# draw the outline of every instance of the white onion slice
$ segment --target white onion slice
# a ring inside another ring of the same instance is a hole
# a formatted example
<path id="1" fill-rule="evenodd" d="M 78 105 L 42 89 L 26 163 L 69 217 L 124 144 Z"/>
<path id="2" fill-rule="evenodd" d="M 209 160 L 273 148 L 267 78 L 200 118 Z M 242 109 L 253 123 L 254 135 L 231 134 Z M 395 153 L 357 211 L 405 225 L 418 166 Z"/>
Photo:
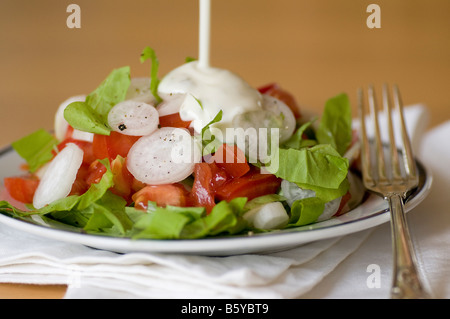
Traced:
<path id="1" fill-rule="evenodd" d="M 319 222 L 330 219 L 332 217 L 336 214 L 340 206 L 340 205 L 342 198 L 343 197 L 340 197 L 326 203 L 325 204 L 324 210 L 322 214 L 318 217 L 317 222 Z"/>
<path id="2" fill-rule="evenodd" d="M 158 127 L 159 121 L 159 115 L 154 106 L 146 103 L 132 100 L 126 100 L 115 105 L 108 114 L 108 124 L 114 131 L 119 132 L 125 135 L 140 136 L 148 135 L 155 131 Z"/>
<path id="3" fill-rule="evenodd" d="M 157 110 L 159 114 L 159 116 L 164 116 L 180 112 L 180 108 L 184 101 L 186 97 L 186 94 L 178 93 L 180 94 L 171 94 L 164 97 L 162 102 L 157 105 Z"/>
<path id="4" fill-rule="evenodd" d="M 283 113 L 283 125 L 280 129 L 280 143 L 287 141 L 291 137 L 295 130 L 296 126 L 296 120 L 294 115 L 290 108 L 282 101 L 276 98 L 269 95 L 263 94 L 263 104 L 262 106 L 265 110 L 273 112 L 278 115 Z"/>
<path id="5" fill-rule="evenodd" d="M 91 142 L 93 142 L 94 136 L 94 134 L 90 132 L 87 132 L 76 129 L 74 129 L 72 134 L 72 138 L 76 140 Z"/>
<path id="6" fill-rule="evenodd" d="M 156 100 L 151 92 L 150 87 L 151 79 L 147 77 L 143 77 L 139 78 L 132 78 L 127 93 L 125 100 L 132 100 L 149 104 L 155 104 Z"/>
<path id="7" fill-rule="evenodd" d="M 69 194 L 83 160 L 84 152 L 76 145 L 72 143 L 68 143 L 55 157 L 50 163 L 45 172 L 36 190 L 33 200 L 33 206 L 38 209 L 43 207 L 57 200 L 65 197 Z"/>
<path id="8" fill-rule="evenodd" d="M 281 228 L 287 224 L 289 220 L 289 217 L 281 202 L 271 202 L 273 203 L 264 204 L 263 206 L 255 208 L 245 213 L 242 217 L 252 226 L 259 229 L 276 229 Z"/>
<path id="9" fill-rule="evenodd" d="M 187 129 L 165 127 L 155 131 L 150 135 L 141 137 L 131 148 L 127 157 L 127 168 L 134 177 L 141 182 L 153 185 L 175 183 L 183 180 L 193 173 L 195 163 L 199 162 L 201 158 L 201 153 L 199 145 L 195 141 Z"/>
<path id="10" fill-rule="evenodd" d="M 79 96 L 74 96 L 69 98 L 60 104 L 57 111 L 55 115 L 54 123 L 55 137 L 60 141 L 64 140 L 69 125 L 68 122 L 65 120 L 64 115 L 64 111 L 67 106 L 73 102 L 81 102 L 85 101 L 86 97 L 86 95 L 77 95 Z"/>

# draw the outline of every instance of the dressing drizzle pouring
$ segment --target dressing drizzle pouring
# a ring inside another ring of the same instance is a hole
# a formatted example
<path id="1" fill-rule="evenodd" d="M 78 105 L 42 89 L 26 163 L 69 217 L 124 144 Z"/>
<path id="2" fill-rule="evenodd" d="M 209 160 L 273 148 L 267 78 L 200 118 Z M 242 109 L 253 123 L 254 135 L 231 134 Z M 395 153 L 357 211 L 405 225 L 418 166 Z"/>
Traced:
<path id="1" fill-rule="evenodd" d="M 224 131 L 228 127 L 233 127 L 233 119 L 238 115 L 246 112 L 260 110 L 262 103 L 262 95 L 239 76 L 231 71 L 210 66 L 210 24 L 211 4 L 210 0 L 199 0 L 200 9 L 199 16 L 199 60 L 187 63 L 172 70 L 162 79 L 158 87 L 158 93 L 168 105 L 172 101 L 177 104 L 177 108 L 171 108 L 171 112 L 179 112 L 182 121 L 191 121 L 195 132 L 200 133 L 203 127 L 213 120 L 219 112 L 223 111 L 222 120 L 214 126 Z"/>
<path id="2" fill-rule="evenodd" d="M 211 0 L 199 0 L 200 9 L 199 10 L 199 66 L 203 68 L 209 67 L 210 63 L 210 26 L 211 4 Z"/>

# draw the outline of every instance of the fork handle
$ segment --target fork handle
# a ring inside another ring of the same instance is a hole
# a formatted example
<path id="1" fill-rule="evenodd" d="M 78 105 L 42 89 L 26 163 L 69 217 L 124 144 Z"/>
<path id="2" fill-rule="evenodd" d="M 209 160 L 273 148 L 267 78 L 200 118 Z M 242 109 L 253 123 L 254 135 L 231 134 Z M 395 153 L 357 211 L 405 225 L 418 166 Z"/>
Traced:
<path id="1" fill-rule="evenodd" d="M 387 197 L 389 204 L 391 215 L 391 229 L 393 249 L 394 259 L 393 276 L 393 280 L 391 292 L 391 298 L 396 299 L 417 299 L 430 298 L 419 277 L 416 264 L 416 257 L 412 245 L 408 227 L 405 216 L 402 196 L 398 194 L 392 194 Z"/>

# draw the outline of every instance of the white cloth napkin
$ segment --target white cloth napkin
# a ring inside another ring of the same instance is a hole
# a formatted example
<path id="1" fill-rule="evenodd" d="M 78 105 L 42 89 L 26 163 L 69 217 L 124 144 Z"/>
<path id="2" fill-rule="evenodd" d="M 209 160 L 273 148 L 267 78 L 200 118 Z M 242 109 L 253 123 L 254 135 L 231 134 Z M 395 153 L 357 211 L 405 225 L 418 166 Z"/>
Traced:
<path id="1" fill-rule="evenodd" d="M 348 235 L 319 241 L 281 252 L 269 254 L 254 254 L 225 257 L 212 257 L 137 253 L 119 254 L 90 248 L 80 245 L 61 242 L 39 237 L 0 225 L 0 282 L 42 284 L 68 284 L 66 298 L 263 298 L 389 298 L 391 259 L 389 224 Z M 413 234 L 421 240 L 417 246 L 420 264 L 426 272 L 434 289 L 449 281 L 449 270 L 440 274 L 440 270 L 446 268 L 449 260 L 450 228 L 446 228 L 449 220 L 442 205 L 450 202 L 444 198 L 430 203 L 431 196 L 425 203 L 410 213 Z M 445 126 L 427 134 L 424 154 L 430 158 L 434 170 L 442 169 L 445 161 L 437 161 L 435 142 L 449 142 L 450 122 Z M 409 129 L 416 132 L 426 111 L 424 106 L 415 106 L 407 109 Z M 381 267 L 381 288 L 368 288 L 367 279 L 370 274 L 366 269 L 371 263 Z M 450 296 L 448 283 L 446 287 L 434 291 L 445 297 Z M 447 191 L 450 180 L 447 172 Z M 448 153 L 447 164 L 450 159 Z"/>

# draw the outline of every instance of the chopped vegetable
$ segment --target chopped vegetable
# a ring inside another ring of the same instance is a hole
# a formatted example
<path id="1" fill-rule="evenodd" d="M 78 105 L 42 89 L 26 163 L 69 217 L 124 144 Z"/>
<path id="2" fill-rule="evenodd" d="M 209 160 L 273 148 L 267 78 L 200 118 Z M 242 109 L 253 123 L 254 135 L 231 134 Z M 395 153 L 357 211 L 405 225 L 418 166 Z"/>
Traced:
<path id="1" fill-rule="evenodd" d="M 108 124 L 108 115 L 113 106 L 125 99 L 130 83 L 130 67 L 122 67 L 111 72 L 109 76 L 105 79 L 97 89 L 88 95 L 85 102 L 74 102 L 68 105 L 64 111 L 64 116 L 68 123 L 74 128 L 83 131 L 105 135 L 109 135 L 111 129 Z"/>
<path id="2" fill-rule="evenodd" d="M 158 127 L 159 121 L 159 115 L 154 106 L 152 105 L 137 101 L 131 100 L 124 101 L 117 104 L 112 108 L 108 115 L 108 124 L 111 129 L 117 132 L 119 132 L 125 135 L 140 136 L 148 135 L 155 131 Z"/>
<path id="3" fill-rule="evenodd" d="M 244 214 L 243 217 L 250 225 L 258 229 L 269 230 L 274 229 L 278 229 L 282 228 L 287 225 L 289 220 L 289 216 L 281 202 L 273 202 L 271 203 L 265 204 L 260 207 L 252 209 Z"/>
<path id="4" fill-rule="evenodd" d="M 131 174 L 138 180 L 144 183 L 155 185 L 160 184 L 168 184 L 181 181 L 193 173 L 195 163 L 200 161 L 200 150 L 188 131 L 180 128 L 167 128 L 159 129 L 150 135 L 142 137 L 132 146 L 128 154 L 127 166 Z"/>
<path id="5" fill-rule="evenodd" d="M 65 197 L 69 194 L 83 160 L 83 150 L 73 143 L 69 143 L 65 147 L 52 161 L 41 180 L 35 192 L 33 200 L 33 206 L 38 209 L 43 207 L 57 200 Z"/>
<path id="6" fill-rule="evenodd" d="M 17 153 L 27 162 L 30 172 L 34 172 L 40 167 L 49 161 L 53 156 L 52 152 L 58 141 L 56 138 L 46 131 L 42 129 L 40 129 L 27 136 L 13 143 L 12 142 L 12 146 Z"/>

